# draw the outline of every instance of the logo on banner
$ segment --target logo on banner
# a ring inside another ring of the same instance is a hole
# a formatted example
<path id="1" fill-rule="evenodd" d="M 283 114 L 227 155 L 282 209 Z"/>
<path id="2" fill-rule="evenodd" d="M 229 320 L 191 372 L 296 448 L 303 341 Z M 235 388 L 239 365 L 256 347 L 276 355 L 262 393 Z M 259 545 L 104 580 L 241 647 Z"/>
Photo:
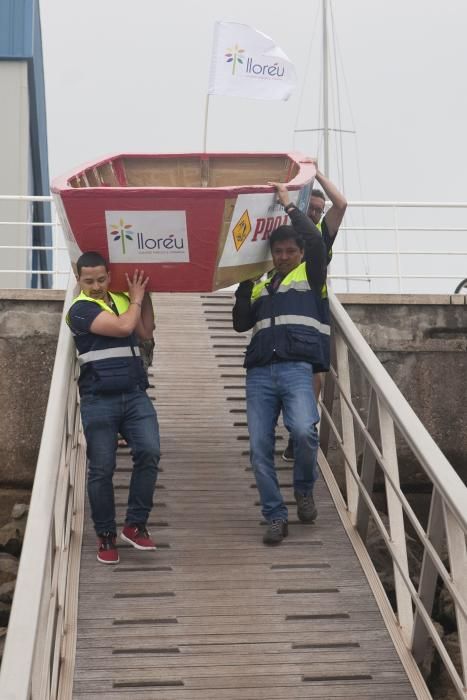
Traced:
<path id="1" fill-rule="evenodd" d="M 238 252 L 250 233 L 252 229 L 250 218 L 247 210 L 246 209 L 240 218 L 233 228 L 232 231 L 234 242 L 237 252 Z"/>
<path id="2" fill-rule="evenodd" d="M 185 211 L 106 211 L 105 214 L 110 262 L 135 262 L 139 263 L 154 262 L 168 263 L 189 262 L 188 240 Z"/>
<path id="3" fill-rule="evenodd" d="M 239 47 L 237 43 L 233 48 L 234 49 L 228 48 L 225 54 L 227 64 L 228 63 L 232 63 L 232 75 L 235 75 L 237 64 L 243 64 L 243 58 L 244 58 L 241 54 L 245 54 L 245 50 Z"/>
<path id="4" fill-rule="evenodd" d="M 270 37 L 250 26 L 235 22 L 216 22 L 215 27 L 209 81 L 208 94 L 247 97 L 258 99 L 288 100 L 297 82 L 294 66 L 283 51 Z"/>
<path id="5" fill-rule="evenodd" d="M 133 237 L 132 224 L 125 224 L 124 218 L 123 220 L 121 217 L 118 224 L 111 224 L 111 228 L 110 235 L 113 236 L 113 242 L 121 241 L 121 246 L 123 256 L 126 254 L 126 250 L 125 241 L 133 241 Z"/>
<path id="6" fill-rule="evenodd" d="M 246 64 L 243 68 L 243 75 L 247 77 L 258 77 L 275 79 L 279 79 L 283 77 L 285 73 L 285 67 L 276 61 L 273 63 L 263 62 L 250 56 L 245 56 L 245 49 L 240 49 L 237 43 L 233 48 L 228 48 L 225 53 L 226 63 L 232 63 L 232 75 L 236 75 L 237 64 L 243 65 L 246 58 Z"/>

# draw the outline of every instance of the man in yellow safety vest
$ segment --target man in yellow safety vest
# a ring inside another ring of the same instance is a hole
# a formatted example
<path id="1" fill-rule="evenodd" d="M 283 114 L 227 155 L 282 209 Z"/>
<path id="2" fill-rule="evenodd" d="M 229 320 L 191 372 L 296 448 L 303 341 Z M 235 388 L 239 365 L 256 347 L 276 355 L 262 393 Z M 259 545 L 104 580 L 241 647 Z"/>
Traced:
<path id="1" fill-rule="evenodd" d="M 316 180 L 324 190 L 316 189 L 312 189 L 308 210 L 308 215 L 321 232 L 326 246 L 328 259 L 328 265 L 332 258 L 332 247 L 346 211 L 347 205 L 347 200 L 332 182 L 319 170 L 317 160 L 313 159 L 316 167 Z M 281 457 L 286 461 L 294 461 L 294 447 L 292 438 L 289 437 L 288 443 Z M 322 373 L 316 373 L 314 377 L 315 394 L 318 401 L 322 386 Z M 325 214 L 326 197 L 331 202 L 331 206 Z"/>
<path id="2" fill-rule="evenodd" d="M 288 533 L 288 509 L 281 494 L 274 463 L 275 429 L 278 417 L 282 409 L 285 424 L 293 437 L 296 453 L 293 477 L 294 493 L 299 521 L 312 523 L 318 515 L 312 492 L 317 476 L 318 424 L 319 418 L 313 386 L 313 373 L 329 369 L 329 325 L 326 284 L 326 248 L 322 237 L 313 222 L 291 202 L 285 184 L 269 183 L 276 187 L 278 197 L 293 225 L 282 225 L 272 232 L 269 240 L 274 267 L 273 272 L 260 282 L 246 281 L 239 285 L 233 310 L 233 327 L 240 333 L 252 328 L 252 337 L 245 354 L 247 409 L 251 463 L 260 497 L 263 516 L 268 524 L 262 541 L 269 545 L 279 544 Z"/>
<path id="3" fill-rule="evenodd" d="M 151 301 L 145 291 L 148 280 L 142 271 L 135 270 L 131 280 L 127 274 L 128 293 L 114 293 L 109 290 L 111 280 L 106 261 L 99 253 L 86 252 L 77 260 L 77 278 L 81 291 L 69 309 L 67 320 L 75 341 L 80 369 L 79 383 L 81 416 L 87 444 L 88 470 L 88 493 L 92 516 L 98 540 L 97 560 L 105 564 L 116 564 L 120 561 L 116 543 L 116 527 L 114 495 L 112 479 L 116 464 L 117 437 L 120 433 L 126 440 L 131 450 L 133 465 L 125 523 L 120 537 L 138 550 L 152 550 L 157 549 L 146 527 L 147 520 L 152 507 L 160 453 L 159 432 L 156 411 L 146 392 L 148 381 L 137 340 L 152 334 L 153 320 Z"/>

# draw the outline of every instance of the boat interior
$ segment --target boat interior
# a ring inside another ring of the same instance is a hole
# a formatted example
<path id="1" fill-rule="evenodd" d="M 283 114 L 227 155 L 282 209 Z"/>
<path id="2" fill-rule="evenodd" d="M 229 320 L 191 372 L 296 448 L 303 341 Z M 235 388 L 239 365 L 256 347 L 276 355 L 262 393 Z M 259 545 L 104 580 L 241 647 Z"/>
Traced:
<path id="1" fill-rule="evenodd" d="M 71 188 L 124 187 L 133 188 L 162 187 L 187 188 L 208 187 L 238 187 L 264 185 L 271 181 L 288 182 L 298 174 L 299 164 L 286 154 L 254 154 L 250 155 L 224 154 L 199 154 L 201 155 L 135 156 L 118 156 L 88 167 L 67 180 Z"/>

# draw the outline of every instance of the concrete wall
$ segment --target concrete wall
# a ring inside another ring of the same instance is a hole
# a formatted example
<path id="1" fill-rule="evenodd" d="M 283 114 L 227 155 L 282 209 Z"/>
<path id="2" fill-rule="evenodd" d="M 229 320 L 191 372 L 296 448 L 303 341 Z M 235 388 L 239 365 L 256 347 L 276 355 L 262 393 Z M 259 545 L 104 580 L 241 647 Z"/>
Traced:
<path id="1" fill-rule="evenodd" d="M 0 486 L 30 487 L 33 480 L 47 402 L 63 304 L 64 292 L 43 290 L 0 290 Z"/>
<path id="2" fill-rule="evenodd" d="M 467 308 L 464 296 L 341 295 L 341 300 L 363 334 L 448 458 L 467 483 L 467 423 L 464 412 L 465 380 L 467 373 Z M 33 290 L 20 291 L 4 290 L 0 292 L 0 472 L 0 486 L 12 485 L 26 487 L 31 485 L 38 452 L 63 303 L 64 293 L 59 291 Z"/>
<path id="3" fill-rule="evenodd" d="M 465 406 L 467 367 L 467 297 L 463 295 L 347 295 L 338 296 L 362 334 L 425 426 L 456 470 L 467 484 L 467 424 Z M 408 471 L 414 461 L 408 452 L 403 460 Z"/>

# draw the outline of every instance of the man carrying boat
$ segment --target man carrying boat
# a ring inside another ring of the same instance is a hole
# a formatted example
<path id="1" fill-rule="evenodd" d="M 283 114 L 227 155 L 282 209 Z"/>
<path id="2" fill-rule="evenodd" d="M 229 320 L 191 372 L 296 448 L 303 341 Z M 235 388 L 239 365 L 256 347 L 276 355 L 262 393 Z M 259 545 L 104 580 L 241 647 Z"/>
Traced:
<path id="1" fill-rule="evenodd" d="M 98 253 L 86 252 L 77 260 L 77 280 L 81 290 L 69 310 L 67 318 L 78 351 L 80 403 L 82 422 L 87 444 L 88 470 L 88 493 L 94 525 L 98 539 L 97 560 L 106 564 L 118 564 L 119 558 L 116 542 L 116 528 L 114 494 L 112 479 L 116 464 L 117 437 L 119 433 L 126 439 L 131 450 L 133 465 L 125 523 L 120 537 L 138 550 L 152 550 L 157 549 L 147 530 L 146 525 L 152 506 L 160 456 L 159 430 L 155 408 L 146 393 L 148 381 L 138 346 L 138 337 L 148 337 L 154 322 L 150 307 L 151 301 L 145 290 L 148 280 L 142 271 L 135 270 L 131 279 L 126 275 L 128 294 L 109 292 L 110 276 L 105 259 Z"/>
<path id="2" fill-rule="evenodd" d="M 278 417 L 282 409 L 285 425 L 292 435 L 296 451 L 293 479 L 298 518 L 303 522 L 313 522 L 317 514 L 312 490 L 317 477 L 318 424 L 319 418 L 313 386 L 313 373 L 329 369 L 329 322 L 326 299 L 326 246 L 319 231 L 309 217 L 290 202 L 286 186 L 279 183 L 268 183 L 276 187 L 278 198 L 290 218 L 292 225 L 283 225 L 271 233 L 270 242 L 274 271 L 266 280 L 257 282 L 245 281 L 239 285 L 233 310 L 233 327 L 239 333 L 253 328 L 251 340 L 247 348 L 244 365 L 246 369 L 247 416 L 250 439 L 250 458 L 261 502 L 262 512 L 268 526 L 262 541 L 268 545 L 279 544 L 288 533 L 288 509 L 281 495 L 274 463 L 275 429 Z"/>
<path id="3" fill-rule="evenodd" d="M 347 200 L 332 182 L 320 172 L 316 159 L 314 161 L 316 168 L 316 181 L 320 184 L 324 191 L 317 189 L 312 189 L 308 211 L 308 215 L 321 232 L 329 254 L 328 261 L 329 263 L 332 257 L 332 247 L 346 211 L 347 205 Z M 326 198 L 331 202 L 331 207 L 324 215 Z"/>
<path id="4" fill-rule="evenodd" d="M 320 184 L 324 191 L 317 189 L 312 189 L 308 210 L 308 215 L 316 226 L 321 232 L 326 246 L 328 259 L 328 265 L 331 261 L 332 257 L 332 247 L 341 224 L 347 207 L 347 200 L 334 184 L 319 171 L 317 161 L 314 160 L 316 168 L 316 180 Z M 294 446 L 292 437 L 289 437 L 288 443 L 281 457 L 286 461 L 294 461 Z M 319 372 L 314 375 L 314 383 L 316 399 L 318 400 L 321 391 L 322 383 L 322 376 Z M 325 209 L 326 197 L 331 201 L 331 206 L 328 211 L 324 214 Z"/>

